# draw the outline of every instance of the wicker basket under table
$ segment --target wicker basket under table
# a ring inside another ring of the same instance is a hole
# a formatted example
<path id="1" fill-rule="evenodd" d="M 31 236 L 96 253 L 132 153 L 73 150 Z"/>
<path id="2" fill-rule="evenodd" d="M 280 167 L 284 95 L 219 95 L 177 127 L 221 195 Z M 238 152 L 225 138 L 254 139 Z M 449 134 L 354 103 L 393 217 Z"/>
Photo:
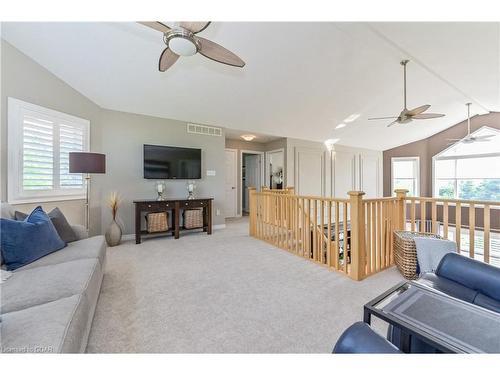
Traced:
<path id="1" fill-rule="evenodd" d="M 169 227 L 168 226 L 168 212 L 158 212 L 156 213 L 149 213 L 146 215 L 147 229 L 147 233 L 155 233 L 168 231 Z"/>
<path id="2" fill-rule="evenodd" d="M 431 233 L 423 233 L 408 231 L 394 231 L 394 259 L 397 267 L 400 272 L 406 279 L 413 280 L 418 278 L 417 269 L 417 259 L 416 246 L 414 240 L 415 237 L 424 237 L 442 239 L 441 236 Z"/>
<path id="3" fill-rule="evenodd" d="M 203 209 L 185 209 L 183 214 L 184 218 L 184 228 L 189 229 L 202 228 L 203 226 Z"/>

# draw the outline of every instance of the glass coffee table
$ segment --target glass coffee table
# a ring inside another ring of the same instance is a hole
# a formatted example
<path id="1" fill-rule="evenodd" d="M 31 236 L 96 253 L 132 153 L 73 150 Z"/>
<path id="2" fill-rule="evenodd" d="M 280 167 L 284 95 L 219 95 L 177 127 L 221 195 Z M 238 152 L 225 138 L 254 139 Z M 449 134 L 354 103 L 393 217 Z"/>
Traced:
<path id="1" fill-rule="evenodd" d="M 500 353 L 500 314 L 455 298 L 416 282 L 411 281 L 398 284 L 366 304 L 364 308 L 364 322 L 371 324 L 371 317 L 375 316 L 400 329 L 401 333 L 400 349 L 404 352 L 410 352 L 411 336 L 415 337 L 445 353 Z"/>

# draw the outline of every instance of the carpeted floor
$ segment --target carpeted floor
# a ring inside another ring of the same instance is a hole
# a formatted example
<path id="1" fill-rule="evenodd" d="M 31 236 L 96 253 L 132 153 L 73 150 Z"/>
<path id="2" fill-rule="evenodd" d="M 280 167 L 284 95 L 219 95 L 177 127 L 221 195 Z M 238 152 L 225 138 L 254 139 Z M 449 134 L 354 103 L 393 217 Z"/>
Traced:
<path id="1" fill-rule="evenodd" d="M 329 352 L 344 329 L 357 320 L 362 320 L 362 305 L 402 279 L 394 268 L 375 275 L 361 282 L 355 282 L 344 276 L 248 236 L 248 223 L 245 219 L 227 223 L 227 228 L 215 231 L 211 237 L 196 232 L 185 235 L 178 240 L 169 237 L 146 240 L 139 246 L 131 240 L 108 250 L 108 260 L 101 293 L 87 347 L 87 352 L 98 352 L 219 353 L 325 353 Z"/>

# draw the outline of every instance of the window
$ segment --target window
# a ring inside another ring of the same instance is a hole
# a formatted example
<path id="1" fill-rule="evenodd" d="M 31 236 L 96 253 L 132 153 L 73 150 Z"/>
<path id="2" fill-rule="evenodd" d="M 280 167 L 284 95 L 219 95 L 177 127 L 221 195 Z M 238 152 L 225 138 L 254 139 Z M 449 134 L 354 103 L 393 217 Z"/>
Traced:
<path id="1" fill-rule="evenodd" d="M 89 151 L 89 121 L 15 99 L 8 98 L 8 200 L 12 203 L 21 203 L 84 198 L 84 181 L 82 174 L 69 174 L 69 151 Z"/>
<path id="2" fill-rule="evenodd" d="M 471 134 L 475 136 L 491 135 L 488 141 L 467 143 L 462 141 L 456 143 L 444 151 L 433 157 L 433 169 L 434 173 L 433 184 L 433 196 L 438 197 L 458 199 L 487 200 L 500 201 L 500 131 L 486 127 L 482 128 Z"/>
<path id="3" fill-rule="evenodd" d="M 391 190 L 393 195 L 395 189 L 408 189 L 408 196 L 418 196 L 419 192 L 420 169 L 419 164 L 419 157 L 395 157 L 391 159 L 391 172 L 392 176 L 391 183 Z"/>

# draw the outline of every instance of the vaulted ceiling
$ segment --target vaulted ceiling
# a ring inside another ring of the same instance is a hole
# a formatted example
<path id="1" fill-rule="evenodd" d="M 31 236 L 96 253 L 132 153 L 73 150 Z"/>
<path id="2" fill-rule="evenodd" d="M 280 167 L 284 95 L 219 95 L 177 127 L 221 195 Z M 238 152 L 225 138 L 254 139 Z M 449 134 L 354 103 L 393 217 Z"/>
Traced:
<path id="1" fill-rule="evenodd" d="M 427 137 L 463 120 L 466 113 L 465 102 L 473 102 L 472 114 L 500 111 L 500 23 L 260 23 L 213 23 L 200 35 L 223 45 L 243 58 L 247 65 L 242 69 L 218 64 L 199 55 L 183 58 L 164 74 L 157 70 L 158 57 L 164 47 L 161 34 L 136 23 L 125 23 L 2 23 L 2 37 L 100 106 L 111 109 L 200 123 L 272 135 L 323 141 L 328 138 L 339 138 L 339 144 L 382 150 Z M 388 121 L 367 121 L 369 117 L 398 115 L 402 108 L 402 71 L 399 61 L 405 57 L 411 60 L 408 69 L 408 108 L 431 103 L 430 112 L 445 113 L 445 118 L 421 121 L 386 128 Z M 345 119 L 356 114 L 360 116 L 341 130 L 334 128 Z"/>

